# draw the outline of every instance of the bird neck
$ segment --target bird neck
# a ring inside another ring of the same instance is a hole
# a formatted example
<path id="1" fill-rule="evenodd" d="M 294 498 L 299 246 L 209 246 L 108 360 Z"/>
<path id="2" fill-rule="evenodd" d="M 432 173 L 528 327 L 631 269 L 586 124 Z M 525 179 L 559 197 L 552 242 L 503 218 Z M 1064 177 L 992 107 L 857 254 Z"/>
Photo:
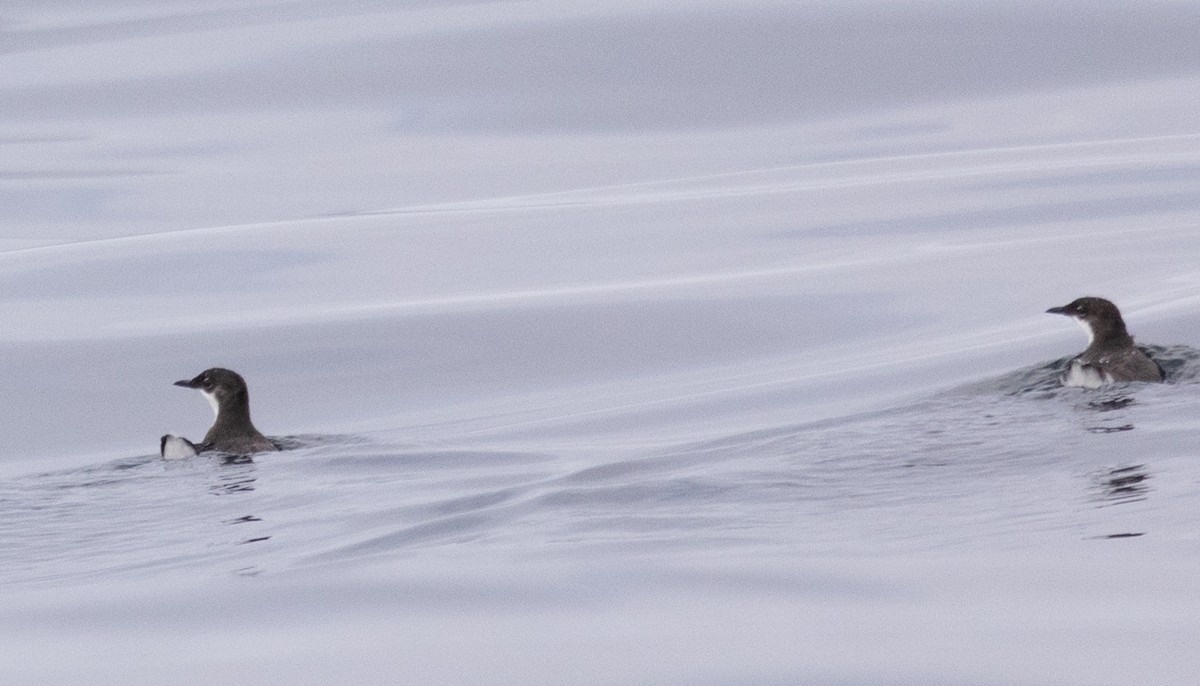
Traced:
<path id="1" fill-rule="evenodd" d="M 1096 321 L 1090 322 L 1092 333 L 1092 340 L 1088 348 L 1094 349 L 1133 346 L 1133 339 L 1128 333 L 1123 321 L 1116 321 Z"/>
<path id="2" fill-rule="evenodd" d="M 218 436 L 243 435 L 257 435 L 257 431 L 251 422 L 248 399 L 244 397 L 234 397 L 220 407 L 215 420 L 205 439 L 210 440 Z"/>

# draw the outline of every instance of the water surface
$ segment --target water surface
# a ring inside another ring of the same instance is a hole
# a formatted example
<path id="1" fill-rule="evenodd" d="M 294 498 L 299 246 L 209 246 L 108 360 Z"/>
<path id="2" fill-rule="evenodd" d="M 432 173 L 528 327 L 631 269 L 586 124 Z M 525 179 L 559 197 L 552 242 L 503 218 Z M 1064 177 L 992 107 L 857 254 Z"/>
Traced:
<path id="1" fill-rule="evenodd" d="M 1200 373 L 1200 142 L 1195 7 L 1186 3 L 1118 3 L 1081 14 L 1075 4 L 890 5 L 756 2 L 549 3 L 191 2 L 160 5 L 118 0 L 50 6 L 18 1 L 0 11 L 0 367 L 6 399 L 0 408 L 0 608 L 4 683 L 855 684 L 1192 684 L 1197 670 L 1197 384 Z M 1065 360 L 1085 345 L 1077 328 L 1041 312 L 1085 294 L 1113 298 L 1169 380 L 1086 391 L 1057 384 Z M 202 436 L 212 415 L 200 397 L 170 384 L 220 364 L 249 379 L 255 423 L 289 449 L 248 459 L 158 460 L 158 435 Z"/>

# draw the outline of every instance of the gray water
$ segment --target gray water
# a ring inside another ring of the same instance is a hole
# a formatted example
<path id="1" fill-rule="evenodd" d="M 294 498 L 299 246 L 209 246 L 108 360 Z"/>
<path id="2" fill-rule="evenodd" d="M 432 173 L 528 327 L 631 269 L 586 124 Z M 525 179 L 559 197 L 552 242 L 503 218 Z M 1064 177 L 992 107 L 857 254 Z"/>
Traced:
<path id="1" fill-rule="evenodd" d="M 679 2 L 615 3 L 125 2 L 8 3 L 0 12 L 0 337 L 0 682 L 22 684 L 250 683 L 607 684 L 1192 684 L 1200 671 L 1196 443 L 1200 370 L 1200 77 L 1195 3 L 1035 4 Z M 1168 380 L 1085 391 L 1057 383 L 1066 360 L 1086 344 L 1074 325 L 1042 312 L 1084 294 L 1112 298 Z M 199 395 L 170 384 L 216 365 L 237 369 L 249 381 L 255 423 L 287 448 L 278 454 L 162 461 L 155 452 L 164 432 L 200 438 L 212 416 Z"/>

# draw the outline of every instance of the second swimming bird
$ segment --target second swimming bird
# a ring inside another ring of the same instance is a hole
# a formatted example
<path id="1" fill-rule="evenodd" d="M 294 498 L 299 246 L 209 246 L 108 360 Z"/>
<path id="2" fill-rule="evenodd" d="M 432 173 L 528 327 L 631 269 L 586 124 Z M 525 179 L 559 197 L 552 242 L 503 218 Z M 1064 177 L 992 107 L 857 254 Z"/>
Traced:
<path id="1" fill-rule="evenodd" d="M 1083 352 L 1071 359 L 1062 379 L 1063 385 L 1095 388 L 1109 383 L 1133 381 L 1163 382 L 1163 374 L 1159 366 L 1134 344 L 1133 337 L 1129 335 L 1118 308 L 1111 301 L 1096 297 L 1081 297 L 1064 306 L 1047 309 L 1047 313 L 1069 316 L 1077 321 L 1089 335 L 1089 345 Z"/>

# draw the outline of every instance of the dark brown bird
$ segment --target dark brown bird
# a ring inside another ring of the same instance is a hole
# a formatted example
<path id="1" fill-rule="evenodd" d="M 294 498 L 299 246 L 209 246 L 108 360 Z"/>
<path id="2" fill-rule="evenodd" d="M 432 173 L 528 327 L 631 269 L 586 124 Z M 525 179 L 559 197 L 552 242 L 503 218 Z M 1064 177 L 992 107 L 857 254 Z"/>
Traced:
<path id="1" fill-rule="evenodd" d="M 1129 335 L 1118 308 L 1111 301 L 1096 297 L 1081 297 L 1064 306 L 1048 309 L 1047 313 L 1069 316 L 1078 322 L 1089 335 L 1089 346 L 1072 360 L 1062 378 L 1063 385 L 1095 388 L 1108 383 L 1133 381 L 1154 382 L 1164 381 L 1160 367 L 1134 344 L 1133 337 Z"/>
<path id="2" fill-rule="evenodd" d="M 221 368 L 210 368 L 192 379 L 177 381 L 174 385 L 199 390 L 212 405 L 215 415 L 214 422 L 201 443 L 195 444 L 184 438 L 167 435 L 163 436 L 160 443 L 160 452 L 163 457 L 183 457 L 205 451 L 214 451 L 238 455 L 278 450 L 277 446 L 255 428 L 251 421 L 247 386 L 243 378 L 235 372 Z"/>

